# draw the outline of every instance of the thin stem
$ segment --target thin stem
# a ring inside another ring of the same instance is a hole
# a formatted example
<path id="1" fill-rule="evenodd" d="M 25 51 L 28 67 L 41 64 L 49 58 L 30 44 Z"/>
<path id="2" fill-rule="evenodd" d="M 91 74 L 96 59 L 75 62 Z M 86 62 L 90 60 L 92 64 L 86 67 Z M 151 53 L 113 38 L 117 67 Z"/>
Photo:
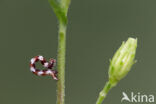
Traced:
<path id="1" fill-rule="evenodd" d="M 57 90 L 57 104 L 64 104 L 65 90 L 65 59 L 66 43 L 66 25 L 64 25 L 64 24 L 60 22 L 59 25 L 59 33 L 58 37 L 59 35 L 58 39 L 59 37 L 58 42 L 58 52 L 57 56 L 58 54 L 57 59 L 57 69 L 59 73 L 58 74 Z"/>
<path id="2" fill-rule="evenodd" d="M 96 104 L 102 104 L 102 103 L 105 98 L 107 94 L 113 86 L 110 82 L 111 81 L 108 81 L 101 92 L 100 91 L 99 96 L 97 100 Z"/>

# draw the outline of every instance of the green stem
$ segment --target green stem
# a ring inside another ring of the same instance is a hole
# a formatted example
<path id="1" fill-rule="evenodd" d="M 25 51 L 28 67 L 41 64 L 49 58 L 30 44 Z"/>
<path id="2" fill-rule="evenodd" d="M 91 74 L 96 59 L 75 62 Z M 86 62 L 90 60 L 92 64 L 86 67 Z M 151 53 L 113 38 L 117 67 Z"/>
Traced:
<path id="1" fill-rule="evenodd" d="M 102 104 L 102 103 L 105 98 L 107 94 L 113 86 L 110 82 L 111 81 L 108 81 L 101 92 L 100 91 L 99 96 L 97 100 L 96 104 Z"/>
<path id="2" fill-rule="evenodd" d="M 66 43 L 66 25 L 62 24 L 64 23 L 59 22 L 59 32 L 58 47 L 57 62 L 58 77 L 57 88 L 57 104 L 64 104 L 65 90 L 65 59 Z"/>

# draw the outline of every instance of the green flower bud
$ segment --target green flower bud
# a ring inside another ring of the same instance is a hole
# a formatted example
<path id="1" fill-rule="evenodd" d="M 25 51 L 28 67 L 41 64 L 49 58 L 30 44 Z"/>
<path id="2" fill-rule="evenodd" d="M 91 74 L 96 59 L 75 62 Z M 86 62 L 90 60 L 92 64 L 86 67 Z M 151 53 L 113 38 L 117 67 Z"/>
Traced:
<path id="1" fill-rule="evenodd" d="M 110 83 L 114 84 L 114 85 L 124 77 L 125 77 L 130 70 L 132 66 L 135 62 L 134 58 L 135 58 L 136 51 L 137 45 L 137 39 L 131 38 L 130 38 L 125 42 L 123 42 L 121 46 L 117 51 L 110 62 L 109 73 L 109 77 Z"/>

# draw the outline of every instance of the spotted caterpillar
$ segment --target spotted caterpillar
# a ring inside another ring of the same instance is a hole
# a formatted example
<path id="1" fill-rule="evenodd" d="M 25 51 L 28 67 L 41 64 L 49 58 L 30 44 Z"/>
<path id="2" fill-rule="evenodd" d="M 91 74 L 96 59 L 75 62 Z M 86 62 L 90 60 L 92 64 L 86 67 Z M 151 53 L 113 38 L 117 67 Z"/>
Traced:
<path id="1" fill-rule="evenodd" d="M 33 58 L 30 60 L 30 71 L 34 74 L 38 76 L 44 76 L 49 75 L 53 77 L 53 79 L 58 80 L 57 75 L 58 72 L 54 70 L 51 69 L 53 68 L 55 63 L 56 63 L 56 60 L 54 59 L 50 59 L 50 60 L 48 63 L 43 56 L 37 56 Z M 42 65 L 47 69 L 43 70 L 36 69 L 35 63 L 37 62 L 40 61 Z"/>

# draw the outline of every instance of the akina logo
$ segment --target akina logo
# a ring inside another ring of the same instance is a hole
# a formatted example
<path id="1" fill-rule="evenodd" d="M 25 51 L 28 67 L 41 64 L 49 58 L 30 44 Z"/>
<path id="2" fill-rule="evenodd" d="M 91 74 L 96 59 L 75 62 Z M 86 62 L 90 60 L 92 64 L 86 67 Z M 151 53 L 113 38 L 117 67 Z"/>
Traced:
<path id="1" fill-rule="evenodd" d="M 144 94 L 139 93 L 141 92 L 136 93 L 132 92 L 129 94 L 124 93 L 126 92 L 122 92 L 122 96 L 123 96 L 121 100 L 121 102 L 126 102 L 137 103 L 135 102 L 140 103 L 147 102 L 148 104 L 151 103 L 155 102 L 155 99 L 154 101 L 155 97 L 155 96 L 151 94 L 148 95 Z"/>

